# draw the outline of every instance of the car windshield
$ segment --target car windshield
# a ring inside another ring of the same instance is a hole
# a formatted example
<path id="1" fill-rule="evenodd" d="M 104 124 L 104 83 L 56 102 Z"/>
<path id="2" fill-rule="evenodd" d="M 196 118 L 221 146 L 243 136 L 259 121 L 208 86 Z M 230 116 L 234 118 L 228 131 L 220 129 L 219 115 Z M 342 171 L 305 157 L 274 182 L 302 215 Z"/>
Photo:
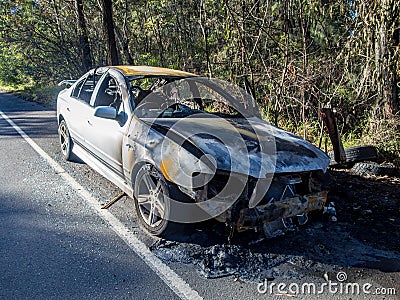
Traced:
<path id="1" fill-rule="evenodd" d="M 130 89 L 132 105 L 135 109 L 135 113 L 138 117 L 145 118 L 181 118 L 196 114 L 200 114 L 225 118 L 238 118 L 255 116 L 259 116 L 258 108 L 254 99 L 242 89 L 223 81 L 198 77 L 180 78 L 142 77 L 144 78 L 136 78 L 130 81 Z"/>

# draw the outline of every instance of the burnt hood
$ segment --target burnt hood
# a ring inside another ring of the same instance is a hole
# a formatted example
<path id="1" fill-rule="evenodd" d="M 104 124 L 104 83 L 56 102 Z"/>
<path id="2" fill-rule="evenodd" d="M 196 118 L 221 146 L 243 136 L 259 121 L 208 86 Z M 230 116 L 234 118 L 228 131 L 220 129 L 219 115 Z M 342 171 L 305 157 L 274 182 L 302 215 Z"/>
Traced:
<path id="1" fill-rule="evenodd" d="M 325 172 L 329 164 L 329 158 L 324 152 L 310 143 L 295 135 L 274 126 L 256 117 L 247 119 L 239 118 L 224 119 L 216 117 L 188 117 L 186 118 L 160 118 L 151 120 L 154 130 L 158 127 L 171 131 L 188 140 L 199 150 L 214 157 L 216 161 L 218 169 L 238 173 L 247 174 L 256 178 L 265 178 L 267 174 L 280 173 L 294 173 L 321 170 Z"/>

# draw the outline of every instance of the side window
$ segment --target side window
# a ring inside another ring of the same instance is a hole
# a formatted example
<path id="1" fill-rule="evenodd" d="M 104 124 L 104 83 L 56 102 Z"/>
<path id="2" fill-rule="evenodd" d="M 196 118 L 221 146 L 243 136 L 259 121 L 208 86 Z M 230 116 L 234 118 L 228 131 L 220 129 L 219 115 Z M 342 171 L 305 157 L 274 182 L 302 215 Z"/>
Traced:
<path id="1" fill-rule="evenodd" d="M 94 76 L 92 73 L 85 78 L 80 81 L 75 87 L 72 93 L 72 96 L 83 101 L 87 103 L 89 103 L 98 79 L 98 76 Z"/>
<path id="2" fill-rule="evenodd" d="M 118 85 L 116 79 L 109 75 L 104 78 L 99 87 L 94 104 L 95 107 L 100 106 L 111 106 L 115 107 L 118 111 L 121 105 L 122 100 Z"/>
<path id="3" fill-rule="evenodd" d="M 84 79 L 83 79 L 79 82 L 78 82 L 73 91 L 71 95 L 72 97 L 77 98 L 78 98 L 80 90 L 81 90 L 82 86 L 86 79 L 85 77 Z"/>

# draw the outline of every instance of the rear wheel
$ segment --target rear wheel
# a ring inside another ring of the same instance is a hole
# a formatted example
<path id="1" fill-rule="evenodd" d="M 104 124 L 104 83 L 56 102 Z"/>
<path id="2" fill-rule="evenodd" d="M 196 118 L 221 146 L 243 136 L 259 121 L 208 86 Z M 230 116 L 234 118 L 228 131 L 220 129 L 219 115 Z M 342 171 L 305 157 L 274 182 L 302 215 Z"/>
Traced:
<path id="1" fill-rule="evenodd" d="M 72 142 L 68 128 L 66 123 L 65 120 L 62 120 L 59 125 L 58 131 L 59 135 L 60 147 L 61 145 L 61 151 L 64 157 L 67 161 L 71 161 L 72 157 Z"/>
<path id="2" fill-rule="evenodd" d="M 169 234 L 174 223 L 168 220 L 170 212 L 169 190 L 164 178 L 160 172 L 156 168 L 149 164 L 141 166 L 135 178 L 134 187 L 135 205 L 137 216 L 140 222 L 151 234 L 159 236 Z"/>

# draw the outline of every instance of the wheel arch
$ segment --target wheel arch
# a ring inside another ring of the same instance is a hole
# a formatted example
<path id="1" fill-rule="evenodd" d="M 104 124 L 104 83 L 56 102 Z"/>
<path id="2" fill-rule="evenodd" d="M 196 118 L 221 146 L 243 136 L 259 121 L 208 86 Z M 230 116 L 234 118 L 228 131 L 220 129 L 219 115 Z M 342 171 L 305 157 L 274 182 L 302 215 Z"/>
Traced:
<path id="1" fill-rule="evenodd" d="M 131 173 L 131 184 L 132 190 L 136 189 L 134 185 L 135 179 L 139 171 L 142 166 L 148 164 L 152 166 L 162 175 L 165 182 L 168 186 L 174 193 L 175 194 L 177 193 L 182 195 L 181 199 L 184 194 L 182 192 L 181 193 L 177 184 L 166 179 L 160 167 L 153 161 L 148 159 L 144 159 L 139 161 L 133 166 Z M 180 192 L 175 192 L 175 191 L 179 191 Z"/>
<path id="2" fill-rule="evenodd" d="M 134 190 L 134 181 L 140 169 L 143 165 L 149 164 L 156 168 L 162 175 L 160 168 L 152 161 L 148 159 L 142 159 L 134 164 L 131 171 L 131 177 L 132 187 Z"/>
<path id="3" fill-rule="evenodd" d="M 65 119 L 61 113 L 59 115 L 58 113 L 57 119 L 59 125 L 61 122 L 61 121 L 65 120 Z"/>

